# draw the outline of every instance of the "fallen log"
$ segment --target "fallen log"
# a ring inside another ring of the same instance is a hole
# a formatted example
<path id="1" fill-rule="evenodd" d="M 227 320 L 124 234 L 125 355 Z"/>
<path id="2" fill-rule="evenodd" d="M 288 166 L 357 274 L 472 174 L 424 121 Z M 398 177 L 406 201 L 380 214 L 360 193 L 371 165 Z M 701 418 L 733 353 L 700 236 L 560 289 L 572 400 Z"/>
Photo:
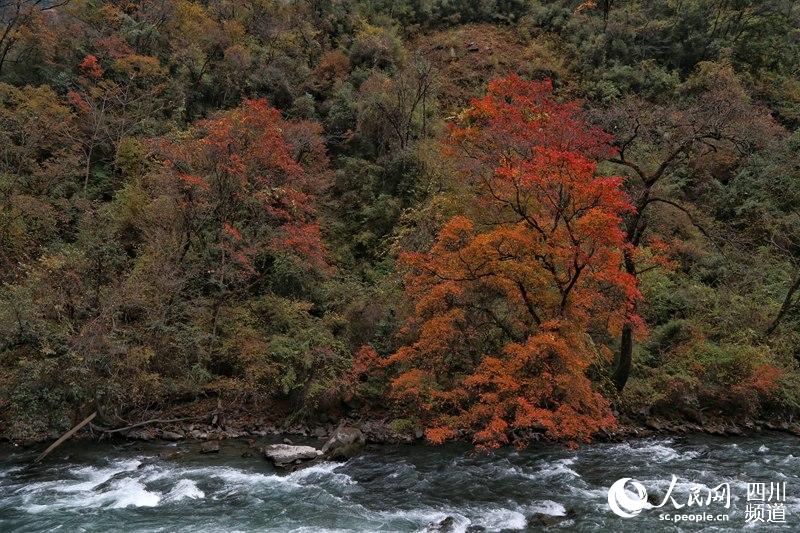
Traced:
<path id="1" fill-rule="evenodd" d="M 92 424 L 92 428 L 100 432 L 110 434 L 128 431 L 140 427 L 155 424 L 167 424 L 207 418 L 210 415 L 206 415 L 169 419 L 153 419 L 144 421 L 120 428 L 108 429 Z"/>
<path id="2" fill-rule="evenodd" d="M 36 458 L 34 462 L 38 463 L 64 442 L 93 420 L 98 413 L 95 411 L 71 429 L 65 433 L 57 440 L 46 449 Z"/>

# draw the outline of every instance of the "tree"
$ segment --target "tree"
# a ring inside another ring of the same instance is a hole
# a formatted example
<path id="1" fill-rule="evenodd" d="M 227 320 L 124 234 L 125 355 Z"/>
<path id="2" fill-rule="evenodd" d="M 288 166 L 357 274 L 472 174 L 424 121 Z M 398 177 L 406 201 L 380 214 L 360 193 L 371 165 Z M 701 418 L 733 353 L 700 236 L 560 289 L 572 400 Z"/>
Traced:
<path id="1" fill-rule="evenodd" d="M 152 149 L 163 165 L 143 182 L 150 199 L 142 231 L 146 236 L 142 251 L 147 275 L 159 282 L 166 307 L 181 305 L 189 313 L 205 313 L 202 351 L 212 368 L 223 368 L 218 354 L 230 351 L 237 341 L 248 343 L 250 348 L 235 348 L 236 353 L 249 353 L 259 345 L 288 353 L 282 363 L 268 351 L 261 350 L 258 355 L 274 367 L 269 375 L 285 381 L 286 390 L 305 385 L 303 365 L 326 358 L 337 342 L 302 339 L 323 327 L 309 324 L 296 330 L 303 321 L 315 321 L 313 291 L 329 270 L 316 216 L 316 195 L 327 186 L 327 161 L 319 125 L 305 122 L 290 123 L 263 100 L 245 100 L 241 106 L 197 123 L 189 133 L 175 140 L 163 137 L 152 142 Z M 287 338 L 284 346 L 270 346 L 269 328 L 242 331 L 249 323 L 268 320 L 257 315 L 239 324 L 231 316 L 253 314 L 257 308 L 277 316 L 269 324 Z M 249 310 L 237 308 L 237 302 L 250 301 Z M 150 280 L 139 277 L 133 282 L 151 284 Z M 274 370 L 284 363 L 283 374 Z M 240 331 L 239 340 L 232 331 Z"/>
<path id="2" fill-rule="evenodd" d="M 406 150 L 415 138 L 426 135 L 430 126 L 431 115 L 435 108 L 436 90 L 436 74 L 431 65 L 419 58 L 415 58 L 410 64 L 399 71 L 391 78 L 379 71 L 372 74 L 360 87 L 358 103 L 358 132 L 360 137 L 374 146 L 379 155 L 392 150 Z"/>
<path id="3" fill-rule="evenodd" d="M 626 215 L 626 229 L 625 270 L 632 276 L 637 276 L 645 268 L 637 262 L 637 251 L 647 244 L 651 220 L 657 205 L 679 212 L 705 233 L 692 210 L 680 197 L 680 187 L 675 184 L 682 179 L 679 171 L 690 165 L 714 158 L 720 161 L 740 158 L 754 148 L 769 142 L 780 132 L 772 121 L 767 110 L 753 104 L 730 66 L 704 63 L 684 85 L 686 101 L 667 105 L 654 104 L 637 97 L 627 98 L 599 115 L 599 122 L 615 136 L 616 153 L 607 157 L 608 161 L 625 169 L 628 175 L 625 186 L 635 209 Z M 634 324 L 629 322 L 623 329 L 620 339 L 620 347 L 614 368 L 614 381 L 618 390 L 622 391 L 628 379 L 632 364 Z"/>
<path id="4" fill-rule="evenodd" d="M 25 27 L 35 23 L 44 11 L 58 8 L 67 4 L 69 0 L 50 2 L 43 0 L 1 0 L 0 5 L 0 73 L 1 75 L 9 53 L 21 38 Z"/>
<path id="5" fill-rule="evenodd" d="M 57 235 L 66 231 L 63 223 L 69 219 L 68 208 L 63 201 L 75 190 L 75 179 L 79 172 L 79 139 L 75 138 L 75 116 L 54 92 L 47 86 L 16 88 L 0 83 L 0 273 L 0 280 L 5 281 L 21 273 L 30 261 L 37 258 L 46 244 Z"/>
<path id="6" fill-rule="evenodd" d="M 778 299 L 779 305 L 765 330 L 767 336 L 772 335 L 786 318 L 800 306 L 800 160 L 798 155 L 800 147 L 800 130 L 770 150 L 764 150 L 753 155 L 732 180 L 727 194 L 723 199 L 720 215 L 731 222 L 746 239 L 745 243 L 749 251 L 764 245 L 776 256 L 775 266 L 785 271 L 786 288 Z"/>
<path id="7" fill-rule="evenodd" d="M 327 162 L 318 126 L 307 123 L 292 124 L 284 121 L 277 110 L 269 106 L 265 100 L 246 100 L 239 108 L 198 123 L 194 136 L 177 143 L 166 139 L 156 140 L 154 147 L 164 160 L 164 186 L 174 195 L 182 214 L 181 255 L 191 251 L 205 257 L 207 272 L 213 285 L 221 289 L 220 298 L 224 299 L 227 289 L 244 283 L 263 272 L 264 252 L 293 253 L 310 268 L 325 268 L 324 251 L 315 215 L 314 194 L 325 186 Z"/>
<path id="8" fill-rule="evenodd" d="M 87 193 L 93 164 L 98 156 L 98 150 L 108 161 L 122 138 L 143 132 L 147 124 L 160 118 L 165 122 L 168 115 L 163 109 L 169 105 L 167 100 L 169 84 L 165 71 L 156 58 L 131 54 L 115 59 L 107 70 L 102 67 L 97 57 L 93 55 L 86 56 L 79 66 L 80 75 L 77 80 L 77 86 L 68 92 L 67 99 L 81 118 L 79 124 L 83 130 L 84 172 L 83 191 Z M 153 129 L 157 131 L 164 127 L 156 124 Z"/>
<path id="9" fill-rule="evenodd" d="M 589 334 L 618 333 L 624 322 L 636 319 L 628 313 L 637 294 L 633 277 L 621 270 L 625 237 L 620 220 L 632 209 L 620 189 L 620 178 L 596 176 L 591 156 L 609 151 L 607 135 L 583 121 L 576 103 L 560 104 L 553 99 L 550 82 L 527 82 L 513 76 L 491 82 L 487 96 L 473 102 L 452 126 L 448 153 L 460 160 L 460 182 L 475 191 L 468 210 L 445 224 L 430 251 L 404 254 L 401 259 L 408 271 L 405 290 L 414 307 L 404 332 L 409 340 L 387 360 L 400 369 L 391 385 L 393 397 L 424 422 L 429 440 L 438 443 L 466 430 L 480 447 L 491 448 L 514 439 L 523 445 L 534 430 L 552 438 L 586 440 L 597 430 L 614 424 L 606 399 L 593 389 L 586 367 L 609 350 L 596 346 Z"/>

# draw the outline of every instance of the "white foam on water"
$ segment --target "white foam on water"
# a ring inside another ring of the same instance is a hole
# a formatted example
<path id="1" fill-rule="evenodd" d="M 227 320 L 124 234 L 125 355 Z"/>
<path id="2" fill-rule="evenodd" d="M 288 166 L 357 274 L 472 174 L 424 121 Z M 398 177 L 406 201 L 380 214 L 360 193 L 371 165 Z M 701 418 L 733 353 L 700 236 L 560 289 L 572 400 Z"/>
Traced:
<path id="1" fill-rule="evenodd" d="M 136 470 L 142 462 L 138 459 L 112 461 L 108 466 L 99 468 L 91 466 L 71 468 L 68 473 L 72 478 L 26 484 L 18 489 L 17 493 L 33 494 L 51 491 L 62 493 L 77 493 L 91 490 L 119 474 Z"/>
<path id="2" fill-rule="evenodd" d="M 232 485 L 279 485 L 300 486 L 287 476 L 282 476 L 271 474 L 265 474 L 238 469 L 230 467 L 202 467 L 200 468 L 178 469 L 177 473 L 182 477 L 189 475 L 205 476 L 220 479 L 225 482 Z M 173 472 L 167 475 L 171 477 L 177 472 Z"/>
<path id="3" fill-rule="evenodd" d="M 204 498 L 204 494 L 191 479 L 179 479 L 169 492 L 165 495 L 156 490 L 148 490 L 145 484 L 158 479 L 180 477 L 175 475 L 178 469 L 168 468 L 153 464 L 140 468 L 142 461 L 138 459 L 127 459 L 112 462 L 103 467 L 85 466 L 71 468 L 65 472 L 70 477 L 53 481 L 25 484 L 15 491 L 23 496 L 23 504 L 20 508 L 30 513 L 40 513 L 46 510 L 57 509 L 156 507 L 163 501 L 177 501 L 187 498 Z M 245 481 L 253 481 L 248 477 Z"/>
<path id="4" fill-rule="evenodd" d="M 241 493 L 258 494 L 266 494 L 264 488 L 281 492 L 293 492 L 310 488 L 319 489 L 326 496 L 343 503 L 346 501 L 337 496 L 338 489 L 358 484 L 349 476 L 335 471 L 342 463 L 325 462 L 284 475 L 265 473 L 227 466 L 217 466 L 183 467 L 172 464 L 153 463 L 139 469 L 136 473 L 137 478 L 146 484 L 158 481 L 165 481 L 179 480 L 174 488 L 163 497 L 166 503 L 188 498 L 203 498 L 207 495 L 197 487 L 195 481 L 203 479 L 213 479 L 222 483 L 222 487 L 215 489 L 214 497 Z M 325 490 L 326 485 L 333 485 L 335 490 Z"/>
<path id="5" fill-rule="evenodd" d="M 324 463 L 284 476 L 254 472 L 226 466 L 196 467 L 179 467 L 157 463 L 152 463 L 140 468 L 143 462 L 137 458 L 121 461 L 115 461 L 104 467 L 76 467 L 67 471 L 71 478 L 23 485 L 15 492 L 23 496 L 23 509 L 30 513 L 38 513 L 50 509 L 95 508 L 155 507 L 162 503 L 205 498 L 205 494 L 197 485 L 196 480 L 213 478 L 223 481 L 224 492 L 233 493 L 253 490 L 260 486 L 272 486 L 291 491 L 307 486 L 317 486 L 320 480 L 330 481 L 342 486 L 356 483 L 349 476 L 333 471 L 341 465 L 337 463 Z M 146 488 L 151 482 L 176 480 L 166 492 Z"/>
<path id="6" fill-rule="evenodd" d="M 620 454 L 623 456 L 628 456 L 632 455 L 639 456 L 645 456 L 656 462 L 668 462 L 677 459 L 692 459 L 698 456 L 698 452 L 694 451 L 687 451 L 682 455 L 676 450 L 669 445 L 672 441 L 664 441 L 660 442 L 647 443 L 643 445 L 627 443 L 623 443 L 612 446 L 607 450 L 613 454 Z"/>
<path id="7" fill-rule="evenodd" d="M 527 521 L 524 515 L 518 511 L 502 508 L 496 509 L 487 509 L 481 513 L 470 522 L 475 525 L 483 527 L 488 531 L 515 530 L 525 529 L 527 525 Z"/>
<path id="8" fill-rule="evenodd" d="M 526 477 L 536 478 L 545 477 L 553 477 L 565 475 L 580 478 L 581 476 L 575 471 L 569 467 L 577 461 L 577 457 L 572 457 L 570 458 L 560 459 L 553 461 L 547 461 L 543 462 L 543 466 L 536 474 L 530 475 L 526 475 Z"/>
<path id="9" fill-rule="evenodd" d="M 506 508 L 480 508 L 456 509 L 416 509 L 378 512 L 377 520 L 403 520 L 416 523 L 422 529 L 418 531 L 438 531 L 437 526 L 444 520 L 449 517 L 453 518 L 452 528 L 447 530 L 459 533 L 463 533 L 471 526 L 478 526 L 485 531 L 494 532 L 508 530 L 524 530 L 527 526 L 527 520 L 522 511 Z"/>
<path id="10" fill-rule="evenodd" d="M 226 466 L 182 467 L 159 464 L 150 464 L 140 470 L 142 480 L 147 483 L 164 479 L 177 479 L 192 477 L 220 479 L 227 484 L 236 485 L 252 485 L 281 483 L 292 484 L 287 477 L 271 474 L 263 474 Z"/>
<path id="11" fill-rule="evenodd" d="M 165 495 L 164 500 L 166 501 L 175 502 L 187 499 L 201 499 L 205 497 L 205 495 L 203 491 L 199 489 L 194 481 L 189 479 L 180 479 L 172 489 Z"/>
<path id="12" fill-rule="evenodd" d="M 53 507 L 49 505 L 35 504 L 29 504 L 24 507 L 25 511 L 31 514 L 37 514 L 47 510 Z"/>
<path id="13" fill-rule="evenodd" d="M 591 501 L 603 506 L 607 506 L 608 488 L 594 488 L 570 487 L 570 492 L 580 498 Z"/>
<path id="14" fill-rule="evenodd" d="M 305 526 L 292 529 L 288 529 L 289 533 L 353 533 L 353 529 L 334 529 L 322 528 L 314 526 Z"/>
<path id="15" fill-rule="evenodd" d="M 770 449 L 766 446 L 762 444 L 758 449 L 758 452 L 763 453 L 770 451 L 768 450 Z"/>
<path id="16" fill-rule="evenodd" d="M 145 485 L 136 479 L 126 478 L 113 482 L 111 490 L 96 495 L 87 499 L 84 506 L 93 507 L 108 506 L 112 508 L 141 507 L 154 507 L 158 505 L 161 499 L 161 494 L 157 492 L 153 492 L 146 490 Z"/>
<path id="17" fill-rule="evenodd" d="M 113 477 L 121 473 L 135 471 L 141 464 L 141 460 L 137 459 L 114 461 L 107 467 L 98 469 L 90 466 L 71 469 L 70 473 L 87 480 L 85 482 L 57 487 L 54 489 L 63 492 L 80 492 L 93 489 L 95 487 L 109 480 Z"/>
<path id="18" fill-rule="evenodd" d="M 377 513 L 376 519 L 383 520 L 403 520 L 416 523 L 421 527 L 420 531 L 428 531 L 437 526 L 440 522 L 449 517 L 453 517 L 453 526 L 451 530 L 455 533 L 464 533 L 471 522 L 467 517 L 458 512 L 449 512 L 441 510 L 429 509 L 412 509 L 406 510 L 384 511 Z"/>
<path id="19" fill-rule="evenodd" d="M 536 477 L 523 471 L 523 469 L 517 466 L 513 465 L 506 466 L 497 466 L 497 472 L 513 478 L 514 477 L 525 477 L 529 478 Z"/>
<path id="20" fill-rule="evenodd" d="M 114 508 L 141 507 L 156 507 L 161 500 L 161 493 L 147 490 L 143 483 L 133 478 L 124 478 L 110 483 L 107 491 L 93 492 L 85 491 L 81 493 L 74 492 L 70 495 L 45 504 L 30 501 L 35 497 L 42 496 L 42 492 L 26 495 L 24 510 L 30 513 L 39 513 L 45 510 L 77 508 L 97 508 L 101 507 Z"/>
<path id="21" fill-rule="evenodd" d="M 342 463 L 328 462 L 324 462 L 304 468 L 289 474 L 286 478 L 294 482 L 306 481 L 310 478 L 320 478 L 332 480 L 335 484 L 343 486 L 348 485 L 354 485 L 357 483 L 347 474 L 334 472 L 336 469 L 342 466 Z"/>
<path id="22" fill-rule="evenodd" d="M 560 503 L 550 500 L 544 500 L 542 501 L 535 502 L 526 508 L 531 512 L 545 514 L 551 516 L 566 516 L 566 508 Z M 607 491 L 601 491 L 605 493 Z"/>

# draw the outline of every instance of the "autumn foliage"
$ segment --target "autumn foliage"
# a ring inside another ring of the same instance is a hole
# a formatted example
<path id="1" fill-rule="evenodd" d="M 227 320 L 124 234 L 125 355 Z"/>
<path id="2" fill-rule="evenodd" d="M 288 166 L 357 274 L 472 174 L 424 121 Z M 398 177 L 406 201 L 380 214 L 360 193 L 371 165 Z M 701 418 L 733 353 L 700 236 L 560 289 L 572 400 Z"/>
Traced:
<path id="1" fill-rule="evenodd" d="M 385 420 L 396 433 L 439 442 L 458 435 L 485 448 L 546 438 L 578 442 L 611 423 L 609 400 L 623 424 L 719 418 L 739 426 L 797 420 L 800 409 L 800 150 L 799 9 L 776 9 L 774 1 L 736 2 L 631 2 L 555 2 L 447 0 L 405 1 L 129 1 L 7 0 L 0 9 L 0 439 L 57 438 L 96 409 L 94 425 L 116 429 L 149 420 L 168 420 L 223 408 L 225 425 L 237 426 L 237 412 L 266 417 L 269 424 L 335 424 L 339 419 Z"/>
<path id="2" fill-rule="evenodd" d="M 594 390 L 585 370 L 595 359 L 608 357 L 607 349 L 596 346 L 590 337 L 619 331 L 637 294 L 634 280 L 621 269 L 624 240 L 620 217 L 631 209 L 616 177 L 597 177 L 592 158 L 609 151 L 609 136 L 585 124 L 576 103 L 561 104 L 554 100 L 549 82 L 526 82 L 514 76 L 492 82 L 486 97 L 474 101 L 452 126 L 447 152 L 459 160 L 460 179 L 474 191 L 470 205 L 444 225 L 429 252 L 404 254 L 402 261 L 407 268 L 406 291 L 414 306 L 405 331 L 409 341 L 388 359 L 398 372 L 391 385 L 395 400 L 426 423 L 428 439 L 436 443 L 467 432 L 481 448 L 491 448 L 511 441 L 523 445 L 534 432 L 569 441 L 587 440 L 595 431 L 615 424 L 606 399 Z"/>
<path id="3" fill-rule="evenodd" d="M 258 273 L 257 261 L 266 253 L 289 255 L 301 263 L 317 269 L 326 269 L 325 254 L 315 213 L 315 195 L 325 184 L 327 160 L 318 125 L 307 123 L 291 123 L 283 120 L 279 111 L 263 100 L 245 100 L 240 107 L 198 123 L 192 137 L 179 142 L 163 139 L 153 140 L 153 148 L 162 156 L 168 184 L 175 189 L 188 234 L 210 228 L 215 236 L 210 248 L 217 253 L 217 265 L 212 274 L 220 285 L 247 280 Z"/>

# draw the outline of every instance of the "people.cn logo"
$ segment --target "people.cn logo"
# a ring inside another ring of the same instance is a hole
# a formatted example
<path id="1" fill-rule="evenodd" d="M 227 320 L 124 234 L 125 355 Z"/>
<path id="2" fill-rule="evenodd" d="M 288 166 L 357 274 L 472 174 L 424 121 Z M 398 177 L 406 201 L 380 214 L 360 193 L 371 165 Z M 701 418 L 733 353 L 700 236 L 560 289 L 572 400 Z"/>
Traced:
<path id="1" fill-rule="evenodd" d="M 619 516 L 625 518 L 631 518 L 637 516 L 644 508 L 648 506 L 648 496 L 645 487 L 637 481 L 630 478 L 621 478 L 614 483 L 609 489 L 608 494 L 608 504 L 612 511 Z M 627 489 L 625 485 L 629 485 L 633 490 Z"/>

